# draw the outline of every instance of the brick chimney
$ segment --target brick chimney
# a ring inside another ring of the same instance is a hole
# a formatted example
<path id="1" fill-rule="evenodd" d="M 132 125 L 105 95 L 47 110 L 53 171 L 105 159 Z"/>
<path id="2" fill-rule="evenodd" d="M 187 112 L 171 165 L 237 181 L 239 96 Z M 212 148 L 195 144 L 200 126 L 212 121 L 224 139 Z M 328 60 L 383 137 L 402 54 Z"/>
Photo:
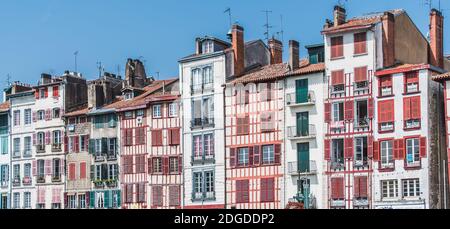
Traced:
<path id="1" fill-rule="evenodd" d="M 382 38 L 383 60 L 383 67 L 389 67 L 394 65 L 395 63 L 395 19 L 393 14 L 389 12 L 385 12 L 381 19 L 382 21 L 382 33 L 383 31 Z"/>
<path id="2" fill-rule="evenodd" d="M 244 39 L 244 28 L 236 24 L 232 26 L 232 32 L 231 30 L 232 38 L 232 46 L 234 53 L 234 76 L 238 76 L 244 73 L 245 69 L 244 60 L 245 60 Z"/>
<path id="3" fill-rule="evenodd" d="M 268 41 L 271 57 L 271 64 L 277 64 L 282 63 L 283 51 L 283 47 L 282 42 L 274 38 L 273 38 Z"/>
<path id="4" fill-rule="evenodd" d="M 289 66 L 291 70 L 292 71 L 293 71 L 299 68 L 299 42 L 294 40 L 290 40 L 289 43 Z"/>
<path id="5" fill-rule="evenodd" d="M 444 67 L 443 44 L 444 17 L 443 16 L 441 12 L 435 9 L 432 9 L 430 15 L 430 56 L 429 60 L 431 65 L 442 68 Z"/>
<path id="6" fill-rule="evenodd" d="M 336 5 L 334 8 L 334 26 L 338 26 L 344 24 L 346 21 L 346 11 L 343 7 Z"/>

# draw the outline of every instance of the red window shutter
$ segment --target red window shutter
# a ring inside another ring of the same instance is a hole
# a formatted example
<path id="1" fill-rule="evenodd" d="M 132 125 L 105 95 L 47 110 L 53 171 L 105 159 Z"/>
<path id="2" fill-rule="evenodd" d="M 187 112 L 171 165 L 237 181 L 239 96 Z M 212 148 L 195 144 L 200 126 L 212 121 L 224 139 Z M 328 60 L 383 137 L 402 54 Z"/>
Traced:
<path id="1" fill-rule="evenodd" d="M 332 82 L 332 86 L 339 85 L 345 84 L 344 83 L 344 70 L 340 70 L 338 71 L 333 71 L 331 74 Z"/>
<path id="2" fill-rule="evenodd" d="M 373 98 L 369 98 L 368 101 L 368 117 L 369 119 L 373 119 L 374 115 L 374 100 Z"/>
<path id="3" fill-rule="evenodd" d="M 373 161 L 377 162 L 377 160 L 378 162 L 380 157 L 379 150 L 379 143 L 378 141 L 374 141 L 373 144 Z"/>
<path id="4" fill-rule="evenodd" d="M 361 178 L 360 180 L 361 177 L 354 177 L 354 185 L 353 183 L 354 189 L 354 197 L 359 198 L 360 196 L 360 182 Z"/>
<path id="5" fill-rule="evenodd" d="M 87 167 L 85 162 L 81 162 L 80 165 L 80 179 L 85 179 L 87 178 L 86 173 L 86 169 Z"/>
<path id="6" fill-rule="evenodd" d="M 281 145 L 279 144 L 275 144 L 274 147 L 274 154 L 275 164 L 280 164 L 281 162 Z"/>
<path id="7" fill-rule="evenodd" d="M 403 105 L 404 121 L 412 119 L 411 118 L 411 98 L 404 98 Z"/>
<path id="8" fill-rule="evenodd" d="M 35 160 L 33 161 L 32 162 L 32 176 L 37 176 L 37 161 Z"/>
<path id="9" fill-rule="evenodd" d="M 420 140 L 420 155 L 422 158 L 426 158 L 427 156 L 427 141 L 426 137 L 421 137 Z"/>
<path id="10" fill-rule="evenodd" d="M 399 142 L 398 140 L 394 140 L 393 142 L 394 144 L 393 155 L 394 153 L 393 157 L 394 159 L 398 159 L 399 157 Z"/>
<path id="11" fill-rule="evenodd" d="M 45 88 L 44 90 L 45 94 L 45 98 L 48 98 L 48 88 Z"/>
<path id="12" fill-rule="evenodd" d="M 169 159 L 168 157 L 164 157 L 163 160 L 163 170 L 164 174 L 169 174 Z"/>
<path id="13" fill-rule="evenodd" d="M 332 37 L 331 40 L 331 58 L 335 58 L 343 56 L 343 37 L 341 36 L 337 37 Z"/>
<path id="14" fill-rule="evenodd" d="M 151 174 L 153 174 L 152 165 L 152 158 L 149 158 L 147 162 L 148 169 L 148 173 Z"/>
<path id="15" fill-rule="evenodd" d="M 59 87 L 58 86 L 54 86 L 53 88 L 53 92 L 51 93 L 53 93 L 53 97 L 59 97 Z"/>
<path id="16" fill-rule="evenodd" d="M 75 163 L 70 163 L 69 166 L 69 180 L 71 180 L 71 181 L 75 180 Z"/>
<path id="17" fill-rule="evenodd" d="M 411 119 L 420 119 L 421 117 L 421 111 L 420 96 L 416 96 L 418 97 L 412 97 L 410 98 L 411 106 L 410 104 Z"/>
<path id="18" fill-rule="evenodd" d="M 352 158 L 353 156 L 353 139 L 351 136 L 350 138 L 346 138 L 345 141 L 345 158 Z"/>
<path id="19" fill-rule="evenodd" d="M 331 141 L 329 139 L 325 139 L 324 142 L 324 158 L 325 160 L 329 160 L 332 158 L 330 157 L 331 153 L 330 155 Z"/>
<path id="20" fill-rule="evenodd" d="M 362 54 L 367 52 L 366 43 L 366 33 L 364 32 L 362 33 L 358 33 L 354 34 L 354 54 Z"/>
<path id="21" fill-rule="evenodd" d="M 342 178 L 331 178 L 331 187 L 332 191 L 331 195 L 332 199 L 344 199 L 344 179 Z"/>
<path id="22" fill-rule="evenodd" d="M 260 146 L 254 146 L 253 149 L 253 165 L 257 166 L 261 164 L 261 158 L 260 153 L 261 155 Z"/>
<path id="23" fill-rule="evenodd" d="M 325 122 L 327 123 L 331 122 L 331 103 L 327 102 L 324 107 L 325 112 L 324 116 L 325 114 Z"/>
<path id="24" fill-rule="evenodd" d="M 51 144 L 50 143 L 51 134 L 50 131 L 47 131 L 45 134 L 45 144 L 47 145 Z"/>
<path id="25" fill-rule="evenodd" d="M 397 140 L 398 142 L 398 160 L 404 160 L 405 158 L 405 152 L 404 154 L 405 150 L 404 145 L 405 140 L 403 139 L 399 139 Z"/>
<path id="26" fill-rule="evenodd" d="M 162 130 L 153 130 L 152 133 L 152 146 L 161 146 L 162 144 Z"/>
<path id="27" fill-rule="evenodd" d="M 359 67 L 354 69 L 354 77 L 355 77 L 354 81 L 357 82 L 362 82 L 367 81 L 367 66 L 363 66 L 365 67 Z"/>
<path id="28" fill-rule="evenodd" d="M 354 101 L 346 101 L 345 104 L 345 119 L 348 120 L 353 120 L 354 116 Z"/>
<path id="29" fill-rule="evenodd" d="M 410 72 L 406 73 L 406 77 L 405 75 L 406 81 L 405 79 L 406 83 L 407 84 L 414 83 L 418 83 L 419 81 L 418 72 L 417 71 L 413 72 Z"/>
<path id="30" fill-rule="evenodd" d="M 178 173 L 181 174 L 182 174 L 183 168 L 183 163 L 182 156 L 179 156 L 178 161 Z"/>
<path id="31" fill-rule="evenodd" d="M 36 145 L 37 143 L 37 137 L 36 133 L 33 133 L 32 136 L 33 145 Z"/>
<path id="32" fill-rule="evenodd" d="M 236 149 L 234 148 L 230 148 L 230 167 L 233 168 L 236 166 Z"/>
<path id="33" fill-rule="evenodd" d="M 64 149 L 67 154 L 69 152 L 68 137 L 66 136 L 64 136 Z"/>
<path id="34" fill-rule="evenodd" d="M 359 197 L 362 198 L 367 198 L 368 196 L 368 177 L 359 177 Z"/>
<path id="35" fill-rule="evenodd" d="M 368 148 L 367 146 L 368 156 L 369 158 L 373 158 L 373 136 L 368 136 Z"/>
<path id="36" fill-rule="evenodd" d="M 168 144 L 170 145 L 174 145 L 173 142 L 173 129 L 169 129 L 167 130 L 168 136 Z"/>
<path id="37" fill-rule="evenodd" d="M 386 76 L 379 78 L 380 83 L 380 87 L 392 87 L 392 76 Z"/>
<path id="38" fill-rule="evenodd" d="M 75 152 L 79 152 L 79 136 L 75 136 L 77 137 L 74 137 L 74 144 Z"/>
<path id="39" fill-rule="evenodd" d="M 35 92 L 35 99 L 38 100 L 39 98 L 39 89 L 36 89 Z"/>

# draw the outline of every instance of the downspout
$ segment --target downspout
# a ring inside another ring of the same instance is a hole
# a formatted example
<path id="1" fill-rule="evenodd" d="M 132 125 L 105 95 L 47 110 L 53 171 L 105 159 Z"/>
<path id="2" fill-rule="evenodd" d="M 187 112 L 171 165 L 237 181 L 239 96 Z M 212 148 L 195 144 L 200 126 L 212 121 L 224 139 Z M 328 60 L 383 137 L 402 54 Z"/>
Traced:
<path id="1" fill-rule="evenodd" d="M 11 111 L 12 103 L 11 101 L 10 108 L 8 113 L 9 119 L 8 125 L 9 143 L 8 141 L 9 147 L 9 153 L 8 151 L 9 159 L 8 178 L 9 188 L 9 192 L 7 195 L 8 200 L 6 204 L 7 204 L 7 209 L 11 209 L 12 200 L 11 202 L 12 194 L 12 178 L 12 159 L 11 155 L 12 151 L 12 133 L 11 135 L 12 129 L 12 115 Z"/>
<path id="2" fill-rule="evenodd" d="M 286 135 L 287 131 L 286 124 L 286 120 L 287 116 L 286 111 L 286 105 L 285 107 L 286 101 L 286 93 L 287 81 L 287 77 L 285 77 L 283 81 L 284 85 L 283 86 L 283 116 L 284 118 L 282 124 L 283 122 L 283 127 L 284 131 L 283 136 L 283 145 L 284 155 L 283 153 L 284 159 L 284 166 L 283 171 L 284 177 L 283 175 L 284 188 L 284 192 L 283 205 L 281 206 L 285 206 L 287 205 L 286 186 L 287 182 L 286 181 L 287 176 L 288 176 L 286 167 L 287 163 L 286 158 L 287 149 L 286 145 L 287 141 Z"/>
<path id="3" fill-rule="evenodd" d="M 224 174 L 224 209 L 227 209 L 227 175 L 226 170 L 227 166 L 226 155 L 226 120 L 225 116 L 226 116 L 225 112 L 226 106 L 226 100 L 225 96 L 226 90 L 226 82 L 223 86 L 222 84 L 223 89 L 222 93 L 223 103 L 223 107 L 224 111 L 222 116 L 223 120 L 223 128 L 224 126 L 223 132 L 224 152 L 223 158 L 224 160 L 224 168 L 223 166 Z"/>

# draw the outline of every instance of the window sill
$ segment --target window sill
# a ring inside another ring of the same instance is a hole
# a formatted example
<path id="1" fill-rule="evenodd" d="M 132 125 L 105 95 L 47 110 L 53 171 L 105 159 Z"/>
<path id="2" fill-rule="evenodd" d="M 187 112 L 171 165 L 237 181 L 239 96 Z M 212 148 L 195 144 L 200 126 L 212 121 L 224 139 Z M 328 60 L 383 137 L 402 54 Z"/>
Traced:
<path id="1" fill-rule="evenodd" d="M 377 99 L 381 99 L 395 97 L 395 94 L 391 94 L 389 95 L 381 95 L 377 96 Z"/>
<path id="2" fill-rule="evenodd" d="M 388 168 L 379 168 L 378 171 L 381 172 L 391 172 L 395 171 L 395 167 L 390 167 Z"/>
<path id="3" fill-rule="evenodd" d="M 405 96 L 409 95 L 420 94 L 421 93 L 420 89 L 419 91 L 411 92 L 405 92 L 401 95 Z"/>
<path id="4" fill-rule="evenodd" d="M 364 56 L 368 55 L 368 52 L 363 52 L 365 53 L 355 53 L 354 52 L 353 57 L 357 57 Z"/>
<path id="5" fill-rule="evenodd" d="M 386 131 L 379 130 L 378 133 L 381 134 L 391 133 L 395 132 L 395 128 L 391 130 L 384 130 Z"/>
<path id="6" fill-rule="evenodd" d="M 337 57 L 332 57 L 331 56 L 330 61 L 341 60 L 341 59 L 345 59 L 345 57 L 343 56 L 339 56 Z"/>
<path id="7" fill-rule="evenodd" d="M 403 130 L 406 131 L 411 131 L 420 130 L 421 128 L 421 126 L 417 127 L 409 128 L 404 127 Z"/>

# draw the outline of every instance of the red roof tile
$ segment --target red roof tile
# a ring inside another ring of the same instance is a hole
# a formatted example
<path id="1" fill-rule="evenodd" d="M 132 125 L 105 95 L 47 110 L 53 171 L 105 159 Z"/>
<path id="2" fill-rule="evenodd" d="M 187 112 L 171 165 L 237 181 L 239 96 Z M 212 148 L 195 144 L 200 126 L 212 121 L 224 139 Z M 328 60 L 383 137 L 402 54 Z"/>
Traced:
<path id="1" fill-rule="evenodd" d="M 438 75 L 432 77 L 433 80 L 435 81 L 450 80 L 450 72 L 448 72 Z"/>
<path id="2" fill-rule="evenodd" d="M 431 65 L 422 63 L 423 64 L 402 64 L 398 65 L 388 68 L 380 70 L 375 73 L 376 76 L 380 76 L 392 74 L 400 73 L 404 72 L 415 71 L 423 69 L 426 69 L 431 67 Z"/>
<path id="3" fill-rule="evenodd" d="M 81 109 L 74 111 L 64 114 L 65 117 L 72 117 L 76 116 L 85 115 L 90 111 L 89 108 L 86 107 L 86 108 Z"/>
<path id="4" fill-rule="evenodd" d="M 0 104 L 0 112 L 8 111 L 10 108 L 10 102 L 8 101 L 5 102 Z"/>

